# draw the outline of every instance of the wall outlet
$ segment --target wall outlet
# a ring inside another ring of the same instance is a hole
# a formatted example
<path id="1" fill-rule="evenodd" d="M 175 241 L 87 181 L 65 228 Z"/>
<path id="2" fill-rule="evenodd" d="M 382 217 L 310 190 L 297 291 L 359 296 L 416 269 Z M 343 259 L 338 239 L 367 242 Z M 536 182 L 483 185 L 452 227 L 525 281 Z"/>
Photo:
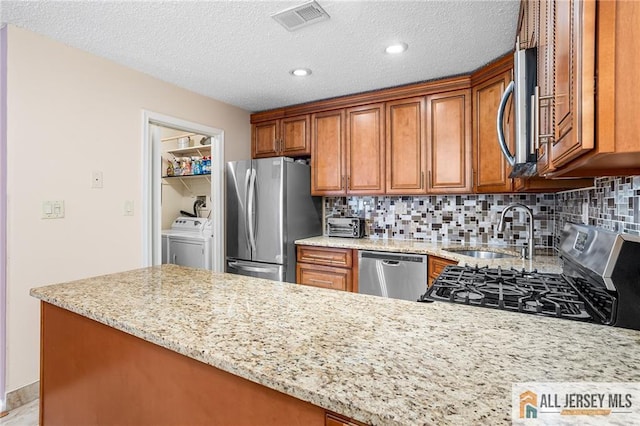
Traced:
<path id="1" fill-rule="evenodd" d="M 95 189 L 99 189 L 103 188 L 103 175 L 102 171 L 93 171 L 91 177 L 92 181 L 91 182 L 91 188 Z"/>
<path id="2" fill-rule="evenodd" d="M 589 203 L 586 201 L 582 203 L 582 221 L 584 224 L 588 224 L 589 222 Z"/>
<path id="3" fill-rule="evenodd" d="M 196 201 L 202 201 L 203 204 L 201 206 L 202 208 L 206 207 L 206 199 L 207 197 L 203 195 L 198 195 L 200 196 L 196 196 Z"/>
<path id="4" fill-rule="evenodd" d="M 65 213 L 64 202 L 63 200 L 57 200 L 53 201 L 42 201 L 42 219 L 59 219 L 64 218 Z"/>

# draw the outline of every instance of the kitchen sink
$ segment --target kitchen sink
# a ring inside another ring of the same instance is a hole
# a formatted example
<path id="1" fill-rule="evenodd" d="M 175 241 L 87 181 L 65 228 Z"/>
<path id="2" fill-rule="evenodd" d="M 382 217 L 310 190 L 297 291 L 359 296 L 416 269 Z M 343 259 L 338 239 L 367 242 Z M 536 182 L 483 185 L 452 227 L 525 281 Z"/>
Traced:
<path id="1" fill-rule="evenodd" d="M 447 251 L 467 256 L 484 259 L 512 258 L 516 257 L 515 255 L 506 253 L 475 249 L 471 250 L 467 249 L 444 249 Z"/>

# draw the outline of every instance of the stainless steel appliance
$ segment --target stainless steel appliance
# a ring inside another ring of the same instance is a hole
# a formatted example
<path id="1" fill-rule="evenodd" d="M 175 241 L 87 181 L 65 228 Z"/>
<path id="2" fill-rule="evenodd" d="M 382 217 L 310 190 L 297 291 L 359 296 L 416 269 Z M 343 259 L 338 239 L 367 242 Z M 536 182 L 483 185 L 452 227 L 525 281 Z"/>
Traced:
<path id="1" fill-rule="evenodd" d="M 519 49 L 519 39 L 514 56 L 514 80 L 507 86 L 500 103 L 497 118 L 497 129 L 499 146 L 509 164 L 512 166 L 511 178 L 536 176 L 537 172 L 536 162 L 537 158 L 535 138 L 537 137 L 534 124 L 536 111 L 534 107 L 535 99 L 533 99 L 537 82 L 537 52 L 536 48 L 524 49 Z M 511 153 L 504 136 L 504 117 L 507 101 L 512 93 L 515 109 L 515 153 Z"/>
<path id="2" fill-rule="evenodd" d="M 413 301 L 417 301 L 427 288 L 427 255 L 401 254 L 360 250 L 358 256 L 359 263 L 358 292 L 360 293 Z"/>
<path id="3" fill-rule="evenodd" d="M 425 302 L 442 301 L 576 320 L 640 330 L 640 241 L 640 237 L 612 232 L 590 226 L 569 223 L 565 226 L 559 250 L 563 263 L 563 274 L 556 274 L 464 266 L 447 266 L 431 287 L 420 300 Z"/>
<path id="4" fill-rule="evenodd" d="M 290 282 L 295 282 L 295 249 L 294 240 L 322 234 L 321 205 L 321 198 L 310 196 L 310 167 L 285 157 L 276 157 L 263 159 L 229 162 L 226 166 L 226 272 Z"/>
<path id="5" fill-rule="evenodd" d="M 360 238 L 364 237 L 365 220 L 361 218 L 348 217 L 350 218 L 327 218 L 327 235 L 331 237 Z"/>
<path id="6" fill-rule="evenodd" d="M 162 264 L 168 263 L 211 270 L 213 269 L 213 234 L 211 221 L 205 218 L 191 217 L 186 217 L 180 216 L 173 221 L 171 228 L 162 231 Z"/>

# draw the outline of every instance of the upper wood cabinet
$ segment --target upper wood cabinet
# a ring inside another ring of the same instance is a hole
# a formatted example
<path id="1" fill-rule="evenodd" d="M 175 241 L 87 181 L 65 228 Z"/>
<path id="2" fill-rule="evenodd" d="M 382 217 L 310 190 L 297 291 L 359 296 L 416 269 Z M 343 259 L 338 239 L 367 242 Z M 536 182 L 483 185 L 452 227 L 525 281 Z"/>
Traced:
<path id="1" fill-rule="evenodd" d="M 291 117 L 276 120 L 254 123 L 252 127 L 252 157 L 257 158 L 279 156 L 301 156 L 310 155 L 310 118 L 308 114 L 303 116 Z"/>
<path id="2" fill-rule="evenodd" d="M 346 193 L 351 194 L 383 194 L 385 190 L 385 157 L 384 104 L 373 104 L 359 107 L 346 109 L 346 160 L 347 164 L 346 171 Z"/>
<path id="3" fill-rule="evenodd" d="M 538 5 L 538 16 L 539 28 L 537 46 L 538 79 L 537 110 L 538 117 L 537 144 L 537 170 L 539 175 L 545 174 L 552 167 L 550 156 L 550 144 L 555 136 L 554 132 L 553 109 L 554 77 L 552 72 L 554 65 L 554 33 L 553 22 L 555 9 L 553 0 L 539 0 Z"/>
<path id="4" fill-rule="evenodd" d="M 539 13 L 540 9 L 539 4 L 539 0 L 522 0 L 521 3 L 518 26 L 519 29 L 518 36 L 520 40 L 520 48 L 525 48 L 536 47 L 539 35 Z"/>
<path id="5" fill-rule="evenodd" d="M 640 144 L 636 141 L 640 130 L 640 85 L 636 83 L 637 76 L 632 70 L 640 69 L 640 38 L 636 36 L 640 27 L 640 3 L 633 1 L 626 2 L 606 1 L 548 0 L 541 3 L 541 35 L 545 33 L 552 52 L 547 52 L 551 60 L 538 62 L 538 82 L 544 84 L 552 83 L 551 115 L 554 125 L 544 128 L 545 103 L 541 100 L 539 112 L 541 136 L 550 131 L 552 138 L 540 137 L 539 168 L 546 177 L 568 177 L 640 174 Z M 541 48 L 545 37 L 540 37 Z"/>
<path id="6" fill-rule="evenodd" d="M 552 69 L 542 69 L 541 78 L 549 73 L 553 73 L 554 87 L 554 130 L 555 136 L 552 141 L 550 151 L 553 167 L 556 168 L 594 148 L 595 68 L 595 1 L 562 0 L 554 2 L 554 40 L 553 47 L 554 65 Z"/>
<path id="7" fill-rule="evenodd" d="M 420 97 L 400 100 L 386 103 L 386 194 L 421 194 L 426 192 L 425 177 L 426 173 L 425 132 L 425 97 Z"/>
<path id="8" fill-rule="evenodd" d="M 312 147 L 311 164 L 311 195 L 344 195 L 346 191 L 346 182 L 345 121 L 345 110 L 339 110 L 315 114 L 311 115 L 312 138 L 311 143 Z"/>
<path id="9" fill-rule="evenodd" d="M 511 169 L 500 149 L 498 142 L 496 119 L 500 102 L 503 94 L 511 79 L 511 71 L 506 71 L 474 86 L 472 90 L 473 108 L 473 152 L 474 190 L 479 193 L 508 192 L 512 191 L 512 181 L 509 177 Z M 504 135 L 512 152 L 514 148 L 513 139 L 513 109 L 510 97 L 506 107 Z"/>
<path id="10" fill-rule="evenodd" d="M 427 192 L 434 193 L 470 192 L 472 188 L 471 177 L 471 91 L 467 89 L 426 96 L 427 131 L 426 138 L 427 142 L 428 176 Z"/>

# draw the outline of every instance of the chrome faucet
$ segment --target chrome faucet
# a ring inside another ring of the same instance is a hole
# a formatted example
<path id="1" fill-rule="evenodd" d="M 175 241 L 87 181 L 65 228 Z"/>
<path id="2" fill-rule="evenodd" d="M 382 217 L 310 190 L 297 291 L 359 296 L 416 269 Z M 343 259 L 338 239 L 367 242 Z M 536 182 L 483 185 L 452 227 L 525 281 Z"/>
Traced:
<path id="1" fill-rule="evenodd" d="M 512 203 L 507 206 L 501 213 L 500 220 L 498 226 L 498 231 L 503 233 L 505 225 L 504 222 L 505 214 L 509 211 L 518 207 L 524 210 L 527 214 L 529 218 L 529 232 L 527 246 L 523 247 L 522 252 L 522 257 L 526 259 L 533 259 L 534 255 L 534 224 L 533 213 L 531 209 L 525 205 L 518 203 Z"/>

